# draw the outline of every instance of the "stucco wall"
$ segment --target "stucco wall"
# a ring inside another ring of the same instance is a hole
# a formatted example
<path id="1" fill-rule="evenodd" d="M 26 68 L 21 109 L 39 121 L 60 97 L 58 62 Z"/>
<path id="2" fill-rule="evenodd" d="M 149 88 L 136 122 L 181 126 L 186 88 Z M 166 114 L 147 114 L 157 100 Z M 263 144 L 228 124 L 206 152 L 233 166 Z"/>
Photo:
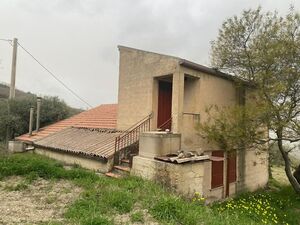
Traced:
<path id="1" fill-rule="evenodd" d="M 84 168 L 100 172 L 105 173 L 111 170 L 112 166 L 112 159 L 110 159 L 106 162 L 94 159 L 90 159 L 78 156 L 79 155 L 74 155 L 62 152 L 54 151 L 49 150 L 40 148 L 36 148 L 34 151 L 35 153 L 47 156 L 47 157 L 61 161 L 67 164 L 75 164 L 79 165 Z"/>
<path id="2" fill-rule="evenodd" d="M 183 112 L 186 112 L 200 114 L 200 122 L 203 122 L 207 120 L 207 113 L 204 111 L 209 107 L 214 105 L 218 105 L 219 107 L 233 105 L 237 103 L 236 94 L 236 87 L 234 83 L 228 80 L 215 76 L 207 74 L 194 70 L 188 68 L 182 67 L 181 70 L 187 78 L 185 81 Z M 195 126 L 197 123 L 197 118 L 194 116 L 186 114 L 183 114 L 183 119 L 182 128 L 180 131 L 182 134 L 182 144 L 183 148 L 191 148 L 199 151 L 199 149 L 206 150 L 217 149 L 217 147 L 207 143 L 207 142 L 197 135 L 197 131 L 195 130 Z M 194 77 L 194 79 L 189 79 L 189 77 Z"/>
<path id="3" fill-rule="evenodd" d="M 125 47 L 119 47 L 120 54 L 119 71 L 119 81 L 118 106 L 117 129 L 126 129 L 133 125 L 144 117 L 151 113 L 157 102 L 157 91 L 154 87 L 157 89 L 157 84 L 153 77 L 169 75 L 173 74 L 176 70 L 178 60 L 175 58 L 153 53 L 138 50 Z M 154 115 L 155 119 L 157 115 L 155 110 Z"/>
<path id="4" fill-rule="evenodd" d="M 200 116 L 200 121 L 206 121 L 205 109 L 212 105 L 224 106 L 231 105 L 236 103 L 236 88 L 233 82 L 223 79 L 219 77 L 207 74 L 191 69 L 184 67 L 178 65 L 178 58 L 139 50 L 125 47 L 119 47 L 120 54 L 119 71 L 118 115 L 117 122 L 117 129 L 125 129 L 131 126 L 144 117 L 153 111 L 152 130 L 156 129 L 158 86 L 157 78 L 162 79 L 167 75 L 172 83 L 172 130 L 177 133 L 182 133 L 182 147 L 194 150 L 205 149 L 214 149 L 214 146 L 208 144 L 198 136 L 195 127 Z M 199 116 L 192 115 L 187 113 L 194 113 Z"/>
<path id="5" fill-rule="evenodd" d="M 163 162 L 152 159 L 141 157 L 136 155 L 133 159 L 133 166 L 131 170 L 131 174 L 133 175 L 142 177 L 146 179 L 153 180 L 175 189 L 178 192 L 184 195 L 192 197 L 196 191 L 202 194 L 202 190 L 204 171 L 203 162 L 192 163 L 180 164 L 175 164 Z"/>
<path id="6" fill-rule="evenodd" d="M 244 184 L 242 187 L 244 190 L 253 191 L 266 186 L 268 182 L 269 177 L 268 168 L 268 153 L 269 152 L 265 151 L 247 150 L 245 156 L 246 160 L 245 161 L 245 179 Z"/>

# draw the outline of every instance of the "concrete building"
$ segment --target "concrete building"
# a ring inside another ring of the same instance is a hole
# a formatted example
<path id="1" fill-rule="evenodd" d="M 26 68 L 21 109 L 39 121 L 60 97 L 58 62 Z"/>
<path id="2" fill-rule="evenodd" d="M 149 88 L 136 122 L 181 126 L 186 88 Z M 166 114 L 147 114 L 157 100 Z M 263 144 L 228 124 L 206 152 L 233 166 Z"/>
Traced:
<path id="1" fill-rule="evenodd" d="M 248 150 L 235 156 L 227 157 L 225 152 L 201 138 L 195 128 L 197 124 L 207 120 L 206 108 L 213 105 L 224 106 L 232 106 L 236 104 L 243 104 L 248 91 L 251 91 L 247 83 L 227 74 L 177 57 L 169 56 L 122 46 L 119 46 L 120 57 L 119 66 L 118 108 L 115 117 L 116 124 L 104 147 L 98 141 L 94 150 L 100 155 L 104 152 L 110 152 L 104 157 L 106 165 L 100 170 L 104 172 L 112 170 L 114 165 L 116 169 L 130 170 L 118 165 L 123 162 L 129 163 L 132 174 L 160 182 L 172 187 L 181 193 L 190 196 L 198 192 L 211 201 L 233 195 L 238 192 L 248 190 L 252 191 L 265 186 L 268 181 L 268 153 L 255 150 Z M 48 149 L 52 151 L 54 147 L 46 144 L 56 142 L 56 138 L 67 134 L 57 133 L 57 134 L 42 138 L 31 143 L 38 149 Z M 67 154 L 76 152 L 77 156 L 84 156 L 87 149 L 82 146 L 75 151 L 70 151 L 76 146 L 68 146 L 69 150 L 56 146 L 56 149 L 61 149 L 60 154 Z M 194 156 L 183 159 L 178 158 L 177 152 L 195 152 Z M 70 138 L 78 132 L 69 126 L 68 130 L 58 131 L 68 133 Z M 89 135 L 85 135 L 85 140 L 96 141 L 92 138 L 88 139 Z M 140 148 L 134 148 L 138 142 Z M 92 153 L 87 156 L 93 158 Z M 79 163 L 85 167 L 86 163 Z M 51 157 L 60 158 L 60 155 Z M 95 134 L 90 134 L 96 138 Z M 113 173 L 107 174 L 113 176 Z"/>
<path id="2" fill-rule="evenodd" d="M 243 104 L 244 95 L 251 90 L 246 83 L 232 76 L 180 58 L 119 46 L 120 55 L 118 113 L 117 128 L 122 130 L 127 128 L 152 112 L 151 130 L 164 129 L 169 129 L 175 134 L 181 134 L 179 143 L 164 150 L 163 144 L 153 145 L 151 141 L 143 139 L 157 139 L 157 135 L 162 139 L 171 139 L 166 135 L 155 133 L 143 135 L 140 141 L 140 155 L 133 158 L 132 174 L 163 182 L 185 194 L 191 195 L 197 191 L 207 198 L 214 200 L 235 194 L 236 192 L 248 190 L 252 191 L 265 186 L 268 181 L 268 153 L 255 150 L 249 150 L 226 161 L 227 156 L 223 151 L 200 137 L 195 127 L 200 122 L 207 120 L 206 108 L 213 105 L 221 106 L 229 106 L 237 104 Z M 210 160 L 204 160 L 192 163 L 176 164 L 166 163 L 153 158 L 158 155 L 165 155 L 177 152 L 178 150 L 193 151 L 211 156 Z M 154 154 L 149 154 L 155 147 L 161 151 L 154 151 Z"/>

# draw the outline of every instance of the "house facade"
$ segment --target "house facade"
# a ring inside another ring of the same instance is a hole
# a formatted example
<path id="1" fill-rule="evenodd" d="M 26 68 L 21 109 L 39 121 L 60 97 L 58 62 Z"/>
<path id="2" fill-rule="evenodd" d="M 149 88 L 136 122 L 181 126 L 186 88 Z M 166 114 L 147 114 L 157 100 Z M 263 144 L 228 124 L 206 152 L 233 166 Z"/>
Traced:
<path id="1" fill-rule="evenodd" d="M 188 195 L 192 195 L 196 191 L 213 200 L 233 195 L 238 192 L 247 190 L 252 191 L 265 186 L 268 181 L 268 153 L 255 150 L 249 150 L 239 153 L 234 157 L 229 157 L 220 149 L 199 136 L 196 125 L 207 120 L 206 108 L 215 104 L 220 107 L 225 106 L 232 106 L 238 104 L 244 104 L 247 93 L 252 91 L 246 83 L 231 76 L 195 63 L 179 58 L 131 48 L 119 46 L 120 55 L 119 70 L 119 86 L 118 105 L 117 128 L 122 130 L 127 128 L 149 114 L 152 114 L 151 131 L 169 129 L 172 133 L 180 134 L 180 150 L 196 152 L 211 156 L 211 160 L 206 160 L 196 163 L 187 163 L 183 165 L 176 165 L 166 164 L 149 157 L 143 157 L 137 156 L 133 161 L 133 173 L 149 179 L 162 181 Z M 178 148 L 173 150 L 169 153 L 174 153 Z M 171 177 L 166 178 L 167 174 Z"/>
<path id="2" fill-rule="evenodd" d="M 222 149 L 199 136 L 196 125 L 207 120 L 206 108 L 212 106 L 232 106 L 238 104 L 245 104 L 248 92 L 252 91 L 248 84 L 232 76 L 204 66 L 176 57 L 141 50 L 127 47 L 119 46 L 119 74 L 118 105 L 103 105 L 56 124 L 43 128 L 31 136 L 25 134 L 15 139 L 23 142 L 37 153 L 70 163 L 75 163 L 87 168 L 97 170 L 108 175 L 113 176 L 112 170 L 124 170 L 134 175 L 160 182 L 173 188 L 184 195 L 191 196 L 197 191 L 208 200 L 212 201 L 234 195 L 239 192 L 250 191 L 265 187 L 268 181 L 268 153 L 253 149 L 240 152 L 233 156 L 228 156 Z M 178 152 L 195 154 L 191 157 L 180 158 Z M 121 166 L 124 161 L 129 165 L 128 169 Z M 139 142 L 137 151 L 132 151 L 132 146 L 136 147 Z"/>

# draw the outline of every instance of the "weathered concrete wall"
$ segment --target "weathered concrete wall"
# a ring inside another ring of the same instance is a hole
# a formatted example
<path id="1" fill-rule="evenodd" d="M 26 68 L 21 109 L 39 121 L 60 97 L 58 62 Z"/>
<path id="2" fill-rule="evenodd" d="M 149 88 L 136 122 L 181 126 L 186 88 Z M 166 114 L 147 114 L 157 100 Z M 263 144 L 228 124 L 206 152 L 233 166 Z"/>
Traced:
<path id="1" fill-rule="evenodd" d="M 153 77 L 158 77 L 173 74 L 176 70 L 178 63 L 178 59 L 154 53 L 142 51 L 125 47 L 119 47 L 120 54 L 119 71 L 119 81 L 118 106 L 117 129 L 126 129 L 133 125 L 140 120 L 152 112 L 157 102 L 157 84 Z M 157 111 L 154 111 L 154 118 L 156 118 Z M 156 129 L 156 122 L 152 124 Z"/>
<path id="2" fill-rule="evenodd" d="M 219 77 L 203 73 L 195 70 L 180 66 L 178 58 L 125 47 L 119 47 L 120 54 L 119 73 L 118 113 L 117 124 L 117 129 L 125 129 L 131 126 L 152 112 L 154 113 L 152 121 L 152 130 L 156 129 L 158 89 L 158 79 L 164 79 L 168 76 L 168 78 L 172 84 L 172 131 L 176 133 L 182 133 L 182 147 L 193 150 L 206 149 L 213 149 L 216 148 L 199 137 L 194 127 L 199 121 L 206 121 L 205 109 L 211 105 L 226 106 L 231 105 L 236 103 L 236 88 L 233 82 L 223 79 Z M 188 114 L 195 113 L 196 115 Z"/>
<path id="3" fill-rule="evenodd" d="M 163 184 L 169 187 L 173 188 L 178 192 L 184 195 L 192 197 L 196 191 L 202 194 L 202 190 L 204 171 L 203 162 L 192 163 L 180 164 L 175 164 L 163 162 L 152 159 L 141 157 L 136 155 L 133 159 L 133 166 L 131 170 L 131 174 L 133 175 L 142 177 L 146 179 L 155 181 Z"/>
<path id="4" fill-rule="evenodd" d="M 266 186 L 268 182 L 269 177 L 268 168 L 268 161 L 269 163 L 268 156 L 269 158 L 268 153 L 267 151 L 247 150 L 245 156 L 246 160 L 245 161 L 245 178 L 243 190 L 248 191 L 253 191 Z"/>
<path id="5" fill-rule="evenodd" d="M 161 156 L 172 153 L 176 153 L 180 148 L 181 143 L 180 134 L 176 134 L 163 132 L 148 132 L 140 135 L 139 146 L 139 155 L 143 157 L 149 158 L 153 158 L 156 156 Z"/>
<path id="6" fill-rule="evenodd" d="M 184 107 L 183 112 L 193 113 L 200 114 L 200 122 L 204 122 L 208 119 L 207 114 L 205 111 L 208 107 L 215 105 L 219 107 L 234 105 L 236 104 L 236 87 L 234 83 L 228 80 L 215 76 L 211 75 L 198 71 L 183 67 L 182 66 L 181 71 L 186 77 L 184 87 L 185 85 L 184 96 Z M 217 149 L 217 146 L 207 143 L 208 142 L 197 135 L 197 130 L 195 130 L 195 126 L 199 120 L 196 116 L 185 114 L 183 114 L 183 118 L 182 129 L 178 132 L 182 132 L 182 148 L 190 148 L 199 151 L 199 149 L 206 150 Z"/>
<path id="7" fill-rule="evenodd" d="M 200 79 L 198 78 L 185 77 L 184 84 L 184 100 L 182 126 L 181 132 L 183 136 L 182 139 L 182 144 L 183 148 L 187 148 L 189 151 L 190 149 L 195 150 L 201 152 L 199 140 L 199 136 L 197 134 L 197 130 L 196 132 L 195 127 L 200 121 L 199 103 L 201 95 L 199 94 L 200 90 Z"/>
<path id="8" fill-rule="evenodd" d="M 48 149 L 37 148 L 33 151 L 38 154 L 44 155 L 50 158 L 63 162 L 67 164 L 75 164 L 79 165 L 84 168 L 100 172 L 105 173 L 111 170 L 112 166 L 112 159 L 109 159 L 108 162 L 100 161 L 101 160 L 92 159 L 81 157 L 77 155 L 74 155 L 62 152 L 48 150 Z"/>
<path id="9" fill-rule="evenodd" d="M 9 141 L 9 143 L 8 148 L 9 152 L 13 153 L 24 152 L 25 150 L 25 146 L 24 142 L 18 141 Z"/>

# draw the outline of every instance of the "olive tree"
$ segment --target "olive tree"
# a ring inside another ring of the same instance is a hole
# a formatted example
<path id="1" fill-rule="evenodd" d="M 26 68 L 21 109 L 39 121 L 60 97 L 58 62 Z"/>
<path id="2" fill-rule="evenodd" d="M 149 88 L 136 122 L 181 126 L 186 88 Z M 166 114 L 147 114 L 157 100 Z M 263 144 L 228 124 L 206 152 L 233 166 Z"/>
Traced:
<path id="1" fill-rule="evenodd" d="M 13 100 L 0 99 L 0 142 L 6 139 L 10 139 L 22 134 L 28 132 L 29 126 L 29 113 L 30 107 L 34 107 L 36 113 L 36 101 L 37 97 L 34 95 L 29 96 L 25 96 L 17 98 Z M 69 117 L 82 111 L 81 110 L 69 107 L 66 103 L 57 97 L 48 96 L 44 96 L 42 100 L 40 122 L 41 127 L 54 123 L 58 121 Z"/>
<path id="2" fill-rule="evenodd" d="M 231 110 L 225 109 L 219 110 L 219 115 L 210 116 L 212 121 L 201 126 L 202 133 L 205 133 L 209 140 L 220 144 L 224 144 L 224 138 L 227 138 L 225 143 L 232 142 L 231 146 L 250 145 L 251 142 L 257 144 L 264 144 L 271 141 L 276 142 L 285 165 L 285 171 L 289 181 L 295 191 L 300 195 L 300 185 L 293 174 L 289 157 L 289 150 L 284 147 L 286 143 L 298 142 L 300 139 L 300 15 L 291 8 L 287 16 L 281 16 L 276 12 L 264 12 L 260 9 L 244 11 L 241 16 L 235 16 L 226 20 L 223 24 L 220 30 L 216 40 L 212 42 L 212 49 L 211 54 L 212 66 L 217 69 L 235 76 L 255 86 L 257 95 L 260 98 L 255 98 L 257 112 L 252 110 L 245 114 L 246 110 L 241 107 L 237 110 Z M 260 123 L 265 124 L 271 134 L 268 138 L 260 137 L 258 133 L 253 128 Z M 231 116 L 231 120 L 221 120 L 226 113 L 238 113 L 243 112 L 240 116 Z M 219 129 L 226 129 L 233 137 L 220 137 Z M 245 132 L 250 128 L 250 132 Z M 243 107 L 248 107 L 247 104 Z"/>

